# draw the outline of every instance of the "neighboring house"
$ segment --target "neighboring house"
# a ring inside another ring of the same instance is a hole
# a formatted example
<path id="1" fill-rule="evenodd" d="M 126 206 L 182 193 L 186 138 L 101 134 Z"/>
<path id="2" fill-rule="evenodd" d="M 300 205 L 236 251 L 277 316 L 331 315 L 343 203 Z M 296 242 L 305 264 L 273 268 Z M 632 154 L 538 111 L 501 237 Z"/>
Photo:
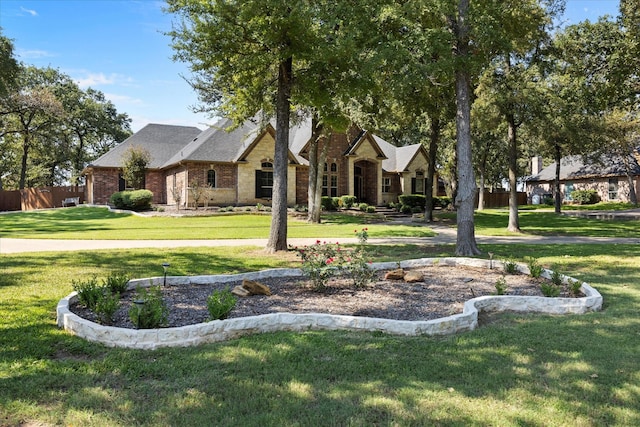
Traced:
<path id="1" fill-rule="evenodd" d="M 560 166 L 560 189 L 563 202 L 572 202 L 571 193 L 576 190 L 585 190 L 592 189 L 597 191 L 601 201 L 616 201 L 625 202 L 629 201 L 630 188 L 623 160 L 619 156 L 609 155 L 603 155 L 599 162 L 586 164 L 581 156 L 569 156 L 562 158 Z M 543 169 L 541 157 L 533 157 L 532 162 L 532 175 L 526 178 L 526 191 L 530 200 L 535 204 L 543 202 L 544 197 L 552 197 L 556 164 L 555 162 Z M 636 194 L 640 194 L 640 165 L 635 157 L 629 156 L 628 160 L 630 167 L 633 184 Z"/>
<path id="2" fill-rule="evenodd" d="M 123 153 L 131 146 L 143 147 L 151 154 L 151 161 L 146 176 L 145 187 L 154 193 L 154 203 L 174 205 L 179 198 L 181 207 L 193 201 L 193 185 L 209 188 L 199 203 L 218 206 L 267 204 L 271 202 L 273 179 L 273 161 L 275 142 L 275 128 L 271 123 L 263 127 L 249 120 L 231 132 L 224 130 L 232 124 L 227 120 L 223 120 L 215 126 L 204 131 L 191 127 L 149 124 L 85 168 L 88 203 L 108 204 L 110 195 L 127 187 L 120 174 Z M 345 133 L 333 133 L 328 149 L 323 180 L 323 195 L 333 196 L 354 195 L 359 201 L 374 205 L 380 205 L 395 201 L 402 194 L 424 194 L 427 169 L 427 153 L 421 144 L 402 147 L 396 147 L 369 132 L 353 128 Z M 311 136 L 311 121 L 307 120 L 291 127 L 289 141 L 288 187 L 287 202 L 289 206 L 307 204 L 309 168 L 307 151 Z"/>

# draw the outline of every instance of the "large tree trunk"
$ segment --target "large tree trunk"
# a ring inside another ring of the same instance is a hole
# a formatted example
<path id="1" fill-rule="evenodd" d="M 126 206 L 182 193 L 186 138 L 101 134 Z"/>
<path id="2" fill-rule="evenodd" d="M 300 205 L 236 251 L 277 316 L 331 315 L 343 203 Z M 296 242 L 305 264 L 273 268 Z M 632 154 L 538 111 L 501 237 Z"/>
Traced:
<path id="1" fill-rule="evenodd" d="M 19 189 L 24 189 L 26 185 L 26 177 L 28 165 L 28 157 L 30 149 L 31 139 L 28 132 L 24 133 L 23 140 L 21 162 L 21 166 L 19 180 Z"/>
<path id="2" fill-rule="evenodd" d="M 555 146 L 555 158 L 556 166 L 555 170 L 554 187 L 554 209 L 556 214 L 560 214 L 562 201 L 560 187 L 560 181 L 561 159 L 561 148 L 557 143 Z"/>
<path id="3" fill-rule="evenodd" d="M 290 101 L 292 82 L 292 58 L 288 58 L 279 64 L 278 83 L 276 106 L 276 130 L 273 179 L 272 208 L 272 216 L 270 233 L 266 248 L 268 252 L 287 250 L 287 183 L 288 161 L 288 142 L 290 122 Z"/>
<path id="4" fill-rule="evenodd" d="M 456 116 L 457 144 L 456 148 L 457 156 L 458 185 L 455 203 L 457 210 L 457 230 L 456 255 L 461 256 L 471 256 L 480 254 L 475 238 L 474 215 L 474 209 L 475 195 L 477 191 L 472 161 L 470 117 L 471 102 L 469 94 L 471 86 L 469 72 L 464 66 L 464 61 L 462 61 L 455 72 L 456 102 L 457 109 Z M 467 23 L 469 4 L 469 0 L 459 0 L 458 7 L 458 14 L 455 27 L 456 41 L 455 54 L 459 60 L 469 59 L 469 27 Z"/>
<path id="5" fill-rule="evenodd" d="M 320 223 L 320 207 L 317 202 L 316 196 L 317 182 L 317 177 L 320 172 L 318 163 L 319 127 L 317 117 L 314 113 L 312 120 L 312 134 L 309 149 L 309 178 L 307 195 L 308 203 L 308 222 L 315 223 Z"/>
<path id="6" fill-rule="evenodd" d="M 510 189 L 509 200 L 509 212 L 508 231 L 513 232 L 521 232 L 519 224 L 517 190 L 517 129 L 513 114 L 507 114 L 508 130 L 508 137 L 509 185 Z"/>
<path id="7" fill-rule="evenodd" d="M 638 204 L 637 199 L 637 195 L 635 189 L 635 185 L 631 168 L 628 155 L 624 154 L 622 156 L 623 162 L 625 169 L 625 173 L 627 180 L 629 188 L 629 199 L 632 204 L 636 205 Z"/>
<path id="8" fill-rule="evenodd" d="M 425 190 L 425 214 L 424 216 L 425 222 L 433 222 L 433 217 L 434 204 L 433 201 L 433 192 L 435 172 L 437 148 L 437 144 L 439 140 L 440 132 L 440 121 L 437 119 L 431 119 L 431 128 L 428 152 L 428 166 Z"/>

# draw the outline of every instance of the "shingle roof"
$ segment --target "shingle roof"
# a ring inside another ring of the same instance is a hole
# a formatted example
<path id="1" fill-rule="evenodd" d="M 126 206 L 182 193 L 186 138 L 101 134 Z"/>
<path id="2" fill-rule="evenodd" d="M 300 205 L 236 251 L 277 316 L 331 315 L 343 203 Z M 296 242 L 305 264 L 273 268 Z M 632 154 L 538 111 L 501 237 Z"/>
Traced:
<path id="1" fill-rule="evenodd" d="M 235 162 L 239 161 L 263 130 L 264 126 L 257 121 L 247 120 L 239 127 L 231 131 L 225 130 L 233 124 L 230 119 L 224 119 L 198 135 L 166 161 L 163 166 L 166 167 L 184 161 L 202 161 Z M 305 122 L 290 127 L 289 147 L 299 164 L 307 161 L 298 155 L 299 150 L 305 145 L 311 135 L 310 124 Z M 270 127 L 275 128 L 275 123 L 269 123 Z"/>
<path id="2" fill-rule="evenodd" d="M 122 156 L 129 147 L 135 146 L 140 147 L 148 151 L 151 155 L 151 160 L 148 167 L 154 169 L 160 167 L 189 141 L 190 141 L 203 131 L 195 127 L 167 125 L 159 124 L 148 124 L 137 132 L 94 161 L 90 166 L 101 167 L 121 167 L 122 163 Z"/>
<path id="3" fill-rule="evenodd" d="M 622 160 L 619 156 L 612 154 L 603 154 L 600 158 L 600 162 L 585 163 L 582 157 L 577 155 L 562 157 L 560 167 L 560 180 L 563 181 L 575 179 L 584 179 L 606 177 L 622 176 L 626 175 L 625 169 Z M 554 162 L 535 175 L 525 178 L 527 182 L 552 181 L 555 179 L 555 174 L 556 162 Z M 632 168 L 632 175 L 640 175 L 640 166 L 633 156 L 629 156 Z"/>
<path id="4" fill-rule="evenodd" d="M 381 149 L 385 154 L 387 158 L 383 160 L 382 165 L 383 169 L 387 172 L 401 172 L 405 171 L 409 164 L 416 154 L 421 148 L 421 144 L 415 144 L 407 146 L 397 147 L 389 143 L 376 135 L 372 135 Z"/>

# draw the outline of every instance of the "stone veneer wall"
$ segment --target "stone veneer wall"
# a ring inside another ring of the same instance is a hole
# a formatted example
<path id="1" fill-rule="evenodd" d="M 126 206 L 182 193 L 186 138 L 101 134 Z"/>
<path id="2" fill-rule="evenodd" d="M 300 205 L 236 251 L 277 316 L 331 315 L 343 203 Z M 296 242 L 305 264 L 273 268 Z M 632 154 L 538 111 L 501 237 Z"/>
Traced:
<path id="1" fill-rule="evenodd" d="M 142 349 L 153 349 L 163 347 L 182 347 L 227 340 L 250 334 L 280 331 L 331 330 L 355 330 L 378 331 L 400 335 L 442 335 L 473 330 L 478 326 L 478 312 L 483 311 L 497 312 L 504 311 L 531 312 L 551 314 L 578 314 L 601 309 L 603 300 L 599 292 L 586 283 L 582 283 L 581 290 L 585 296 L 581 298 L 557 298 L 514 296 L 485 296 L 472 299 L 464 303 L 463 313 L 428 321 L 404 321 L 387 319 L 316 313 L 306 314 L 276 313 L 257 316 L 219 320 L 181 327 L 140 330 L 103 326 L 82 318 L 71 312 L 68 307 L 76 298 L 75 292 L 62 299 L 57 306 L 57 325 L 80 337 L 109 346 Z M 180 277 L 167 277 L 167 282 L 173 285 L 186 285 L 201 283 L 222 283 L 246 278 L 252 280 L 275 276 L 300 276 L 300 269 L 274 269 L 251 273 L 231 275 Z M 490 261 L 470 258 L 425 258 L 400 262 L 402 268 L 416 267 L 438 263 L 446 265 L 466 265 L 489 268 Z M 162 277 L 133 280 L 129 283 L 130 288 L 162 284 Z M 372 264 L 378 270 L 397 268 L 398 264 L 394 262 Z M 528 267 L 518 264 L 519 271 L 529 274 Z M 501 261 L 492 261 L 494 267 L 505 267 Z M 549 279 L 552 272 L 545 269 L 543 275 Z M 563 281 L 568 282 L 571 278 L 563 275 Z"/>

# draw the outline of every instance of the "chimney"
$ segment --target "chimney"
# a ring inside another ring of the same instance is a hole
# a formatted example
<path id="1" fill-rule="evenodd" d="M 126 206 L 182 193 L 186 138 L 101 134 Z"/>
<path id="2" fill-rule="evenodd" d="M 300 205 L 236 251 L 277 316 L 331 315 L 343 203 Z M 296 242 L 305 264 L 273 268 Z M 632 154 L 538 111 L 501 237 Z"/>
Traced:
<path id="1" fill-rule="evenodd" d="M 531 158 L 531 174 L 532 176 L 536 175 L 542 171 L 543 167 L 543 160 L 541 156 L 536 156 Z"/>

